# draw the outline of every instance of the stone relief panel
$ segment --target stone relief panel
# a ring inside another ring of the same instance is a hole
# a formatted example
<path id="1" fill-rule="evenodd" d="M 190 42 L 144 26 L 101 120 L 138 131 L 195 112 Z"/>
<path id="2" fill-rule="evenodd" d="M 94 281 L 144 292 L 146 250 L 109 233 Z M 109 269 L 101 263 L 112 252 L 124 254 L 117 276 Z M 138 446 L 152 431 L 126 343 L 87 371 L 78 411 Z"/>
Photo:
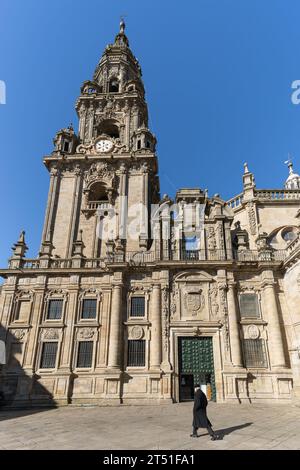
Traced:
<path id="1" fill-rule="evenodd" d="M 172 285 L 172 289 L 170 297 L 170 308 L 171 320 L 197 320 L 208 321 L 216 318 L 219 312 L 218 297 L 218 290 L 214 283 L 213 277 L 206 273 L 202 272 L 197 272 L 193 273 L 181 273 L 174 278 Z"/>
<path id="2" fill-rule="evenodd" d="M 182 317 L 185 318 L 204 319 L 203 317 L 207 316 L 207 287 L 204 283 L 198 286 L 194 285 L 187 285 L 182 287 L 181 292 L 181 305 Z"/>
<path id="3" fill-rule="evenodd" d="M 25 339 L 27 339 L 26 338 L 28 331 L 27 329 L 22 329 L 18 328 L 20 329 L 10 329 L 9 331 L 11 335 L 12 335 L 15 340 L 21 341 Z"/>
<path id="4" fill-rule="evenodd" d="M 43 341 L 52 340 L 59 340 L 61 337 L 61 333 L 62 333 L 61 329 L 55 328 L 45 328 L 41 330 L 40 334 Z"/>
<path id="5" fill-rule="evenodd" d="M 90 340 L 94 338 L 96 333 L 95 329 L 86 327 L 87 328 L 81 328 L 77 330 L 77 339 L 80 340 Z"/>
<path id="6" fill-rule="evenodd" d="M 135 325 L 128 330 L 128 335 L 129 339 L 139 340 L 143 338 L 145 334 L 144 328 L 139 325 Z"/>

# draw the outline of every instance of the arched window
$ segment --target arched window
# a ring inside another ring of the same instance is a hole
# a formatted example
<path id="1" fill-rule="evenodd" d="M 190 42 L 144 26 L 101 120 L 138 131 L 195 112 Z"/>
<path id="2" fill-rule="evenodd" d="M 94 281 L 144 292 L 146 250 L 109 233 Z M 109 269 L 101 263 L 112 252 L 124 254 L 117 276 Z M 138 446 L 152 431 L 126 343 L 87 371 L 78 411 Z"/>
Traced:
<path id="1" fill-rule="evenodd" d="M 114 93 L 119 92 L 119 84 L 117 79 L 116 78 L 112 78 L 109 83 L 109 91 L 110 93 Z"/>
<path id="2" fill-rule="evenodd" d="M 98 135 L 104 134 L 110 136 L 110 137 L 119 138 L 119 129 L 116 121 L 108 119 L 108 120 L 103 121 L 100 125 L 98 129 Z"/>
<path id="3" fill-rule="evenodd" d="M 106 189 L 102 182 L 96 182 L 91 186 L 89 194 L 89 200 L 90 202 L 103 201 L 108 201 L 108 197 Z"/>
<path id="4" fill-rule="evenodd" d="M 284 241 L 288 243 L 292 241 L 297 237 L 297 233 L 294 227 L 289 227 L 283 230 L 282 231 L 281 235 Z"/>

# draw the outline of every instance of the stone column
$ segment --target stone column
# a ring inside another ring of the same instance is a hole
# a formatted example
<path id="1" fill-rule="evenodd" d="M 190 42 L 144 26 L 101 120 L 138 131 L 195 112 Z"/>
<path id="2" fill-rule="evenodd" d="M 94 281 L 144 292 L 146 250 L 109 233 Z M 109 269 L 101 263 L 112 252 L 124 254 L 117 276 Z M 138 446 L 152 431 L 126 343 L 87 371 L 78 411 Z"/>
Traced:
<path id="1" fill-rule="evenodd" d="M 141 177 L 142 186 L 141 190 L 142 194 L 142 200 L 141 227 L 141 235 L 148 237 L 148 181 L 149 175 L 146 167 L 145 167 L 143 168 L 142 169 L 142 179 Z"/>
<path id="2" fill-rule="evenodd" d="M 285 367 L 285 358 L 282 338 L 280 321 L 279 320 L 279 315 L 274 285 L 275 283 L 271 281 L 264 283 L 264 292 L 263 290 L 264 298 L 264 308 L 267 313 L 268 325 L 268 335 L 270 347 L 269 350 L 271 362 L 272 367 Z"/>
<path id="3" fill-rule="evenodd" d="M 230 282 L 228 285 L 227 299 L 228 307 L 229 325 L 229 329 L 231 352 L 231 356 L 233 365 L 238 367 L 242 367 L 243 363 L 242 358 L 241 344 L 240 339 L 238 318 L 237 305 L 236 301 L 235 284 Z"/>
<path id="4" fill-rule="evenodd" d="M 24 358 L 23 368 L 26 373 L 30 375 L 40 366 L 35 363 L 36 354 L 38 346 L 39 332 L 39 325 L 41 324 L 44 307 L 44 295 L 46 282 L 46 278 L 44 277 L 40 279 L 41 284 L 39 287 L 35 287 L 35 296 L 32 308 L 31 319 L 31 323 L 32 327 L 30 328 L 26 350 Z"/>
<path id="5" fill-rule="evenodd" d="M 78 212 L 79 206 L 79 201 L 81 181 L 81 171 L 79 166 L 75 169 L 74 174 L 75 178 L 73 195 L 72 196 L 72 207 L 71 220 L 68 237 L 66 257 L 69 258 L 73 255 L 73 244 L 75 240 L 75 229 L 79 214 Z"/>
<path id="6" fill-rule="evenodd" d="M 225 241 L 226 249 L 227 259 L 232 259 L 233 255 L 232 250 L 232 241 L 230 227 L 229 221 L 224 223 L 225 231 Z"/>
<path id="7" fill-rule="evenodd" d="M 151 369 L 160 369 L 162 348 L 161 339 L 161 335 L 162 331 L 161 326 L 161 290 L 160 285 L 154 285 L 153 288 L 151 302 L 151 321 L 152 325 L 151 330 L 150 358 L 150 365 Z"/>
<path id="8" fill-rule="evenodd" d="M 119 194 L 119 220 L 118 235 L 120 239 L 126 239 L 127 225 L 127 198 L 126 194 L 127 180 L 127 173 L 126 168 L 127 167 L 123 166 L 120 168 L 120 172 L 119 179 L 120 177 Z"/>
<path id="9" fill-rule="evenodd" d="M 54 210 L 58 191 L 59 185 L 59 172 L 56 168 L 52 168 L 51 171 L 49 191 L 45 218 L 43 231 L 42 238 L 42 242 L 46 241 L 51 241 L 52 233 L 52 228 L 54 223 L 53 218 Z"/>
<path id="10" fill-rule="evenodd" d="M 87 139 L 90 143 L 91 139 L 92 141 L 93 133 L 94 113 L 94 110 L 93 105 L 90 105 L 87 116 L 88 120 L 88 134 Z"/>
<path id="11" fill-rule="evenodd" d="M 122 289 L 121 285 L 114 285 L 112 293 L 111 314 L 110 334 L 109 343 L 109 350 L 108 367 L 112 369 L 120 369 L 120 362 L 121 340 L 121 333 L 122 311 Z"/>
<path id="12" fill-rule="evenodd" d="M 72 351 L 74 348 L 74 341 L 73 337 L 74 325 L 77 320 L 77 306 L 78 290 L 79 276 L 74 275 L 72 281 L 71 281 L 73 285 L 69 287 L 69 296 L 67 304 L 67 310 L 65 313 L 65 322 L 66 326 L 64 330 L 63 340 L 61 348 L 61 354 L 60 369 L 64 369 L 65 371 L 69 371 L 72 369 L 72 365 L 71 361 L 72 357 Z"/>

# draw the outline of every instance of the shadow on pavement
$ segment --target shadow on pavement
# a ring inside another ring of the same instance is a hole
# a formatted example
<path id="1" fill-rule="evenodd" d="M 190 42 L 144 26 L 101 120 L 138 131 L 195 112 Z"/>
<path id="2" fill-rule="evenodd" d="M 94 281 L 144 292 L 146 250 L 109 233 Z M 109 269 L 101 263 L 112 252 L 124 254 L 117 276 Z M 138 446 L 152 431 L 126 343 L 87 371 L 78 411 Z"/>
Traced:
<path id="1" fill-rule="evenodd" d="M 228 428 L 220 429 L 215 431 L 218 436 L 218 440 L 222 440 L 226 435 L 231 434 L 231 433 L 236 431 L 250 426 L 254 423 L 251 422 L 250 422 Z"/>

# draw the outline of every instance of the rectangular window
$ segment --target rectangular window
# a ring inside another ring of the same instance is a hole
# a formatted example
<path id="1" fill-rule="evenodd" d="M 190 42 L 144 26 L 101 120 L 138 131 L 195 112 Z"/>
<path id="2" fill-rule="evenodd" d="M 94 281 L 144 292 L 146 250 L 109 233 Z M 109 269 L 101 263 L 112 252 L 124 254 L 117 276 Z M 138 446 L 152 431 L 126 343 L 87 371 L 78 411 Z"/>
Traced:
<path id="1" fill-rule="evenodd" d="M 54 299 L 49 301 L 47 316 L 47 320 L 48 319 L 54 320 L 61 319 L 62 315 L 63 303 L 63 299 Z"/>
<path id="2" fill-rule="evenodd" d="M 130 316 L 133 317 L 144 317 L 145 315 L 145 297 L 132 297 L 131 300 L 131 307 Z"/>
<path id="3" fill-rule="evenodd" d="M 8 367 L 15 370 L 21 370 L 22 357 L 23 347 L 23 343 L 17 342 L 11 344 L 10 350 L 10 354 L 9 358 Z"/>
<path id="4" fill-rule="evenodd" d="M 145 366 L 145 340 L 129 340 L 128 343 L 128 366 L 134 366 L 141 367 Z"/>
<path id="5" fill-rule="evenodd" d="M 78 345 L 77 366 L 79 368 L 87 368 L 92 366 L 93 343 L 92 341 L 80 341 Z"/>
<path id="6" fill-rule="evenodd" d="M 84 319 L 95 319 L 96 317 L 97 304 L 97 300 L 95 299 L 84 299 L 82 305 L 82 311 L 81 318 Z"/>
<path id="7" fill-rule="evenodd" d="M 31 302 L 28 300 L 21 300 L 19 303 L 17 313 L 16 320 L 21 321 L 26 323 L 29 322 L 29 318 L 31 306 Z"/>
<path id="8" fill-rule="evenodd" d="M 260 317 L 259 309 L 258 298 L 257 294 L 253 293 L 243 293 L 245 294 L 240 294 L 240 307 L 241 317 L 257 318 Z"/>
<path id="9" fill-rule="evenodd" d="M 267 368 L 267 360 L 265 346 L 265 341 L 261 339 L 246 339 L 243 341 L 244 351 L 245 366 L 248 368 Z"/>
<path id="10" fill-rule="evenodd" d="M 56 358 L 58 346 L 58 342 L 44 342 L 42 346 L 41 362 L 40 367 L 40 368 L 44 369 L 45 368 L 55 368 L 56 362 Z"/>
<path id="11" fill-rule="evenodd" d="M 184 241 L 185 250 L 188 251 L 194 251 L 199 250 L 199 245 L 200 241 L 198 237 L 196 236 L 185 236 Z"/>

